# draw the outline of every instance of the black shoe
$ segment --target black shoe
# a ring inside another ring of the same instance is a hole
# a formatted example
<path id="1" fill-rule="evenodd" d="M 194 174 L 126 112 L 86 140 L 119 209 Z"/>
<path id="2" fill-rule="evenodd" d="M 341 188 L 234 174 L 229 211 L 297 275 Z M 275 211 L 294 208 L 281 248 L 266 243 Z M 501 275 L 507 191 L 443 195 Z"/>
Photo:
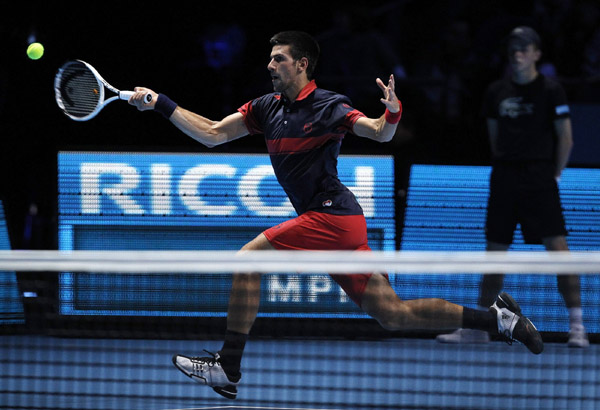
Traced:
<path id="1" fill-rule="evenodd" d="M 525 345 L 533 354 L 540 354 L 543 350 L 543 341 L 541 335 L 531 321 L 521 313 L 521 309 L 515 300 L 508 294 L 502 291 L 498 296 L 495 302 L 489 309 L 497 314 L 498 326 L 498 332 L 510 345 L 515 340 Z"/>
<path id="2" fill-rule="evenodd" d="M 200 383 L 213 387 L 213 390 L 219 394 L 229 399 L 236 399 L 237 395 L 237 386 L 241 377 L 241 373 L 236 377 L 229 376 L 223 369 L 219 360 L 220 358 L 218 353 L 212 353 L 204 350 L 213 357 L 189 357 L 181 355 L 174 355 L 172 361 L 177 368 L 189 377 Z"/>

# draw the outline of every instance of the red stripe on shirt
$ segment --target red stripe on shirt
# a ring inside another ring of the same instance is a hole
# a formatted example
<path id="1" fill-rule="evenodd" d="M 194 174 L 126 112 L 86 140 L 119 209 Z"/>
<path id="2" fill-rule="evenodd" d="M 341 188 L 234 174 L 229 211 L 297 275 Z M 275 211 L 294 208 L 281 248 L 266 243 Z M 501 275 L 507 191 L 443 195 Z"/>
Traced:
<path id="1" fill-rule="evenodd" d="M 345 120 L 343 125 L 345 130 L 352 132 L 354 124 L 355 124 L 358 119 L 362 117 L 366 117 L 366 115 L 358 110 L 354 109 L 346 114 Z"/>
<path id="2" fill-rule="evenodd" d="M 281 138 L 273 140 L 266 140 L 268 151 L 271 154 L 284 154 L 304 152 L 321 146 L 331 139 L 339 142 L 343 139 L 341 135 L 332 133 L 317 137 L 291 138 Z"/>

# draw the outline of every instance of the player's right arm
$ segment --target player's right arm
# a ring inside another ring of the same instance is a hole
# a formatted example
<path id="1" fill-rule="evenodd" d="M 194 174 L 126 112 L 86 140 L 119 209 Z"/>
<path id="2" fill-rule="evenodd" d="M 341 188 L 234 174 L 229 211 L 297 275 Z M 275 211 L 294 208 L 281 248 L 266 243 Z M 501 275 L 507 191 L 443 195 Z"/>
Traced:
<path id="1" fill-rule="evenodd" d="M 184 133 L 197 141 L 210 148 L 222 144 L 238 139 L 249 134 L 248 130 L 245 124 L 243 115 L 237 112 L 226 117 L 219 121 L 214 121 L 192 112 L 181 107 L 177 106 L 168 119 Z M 136 86 L 134 95 L 130 98 L 129 103 L 135 106 L 141 111 L 154 109 L 159 95 L 150 89 Z M 145 103 L 145 95 L 151 94 L 152 98 L 150 103 Z"/>
<path id="2" fill-rule="evenodd" d="M 244 122 L 242 113 L 237 112 L 230 115 L 219 121 L 210 120 L 202 116 L 182 108 L 178 106 L 169 119 L 181 131 L 209 148 L 235 140 L 249 134 Z"/>

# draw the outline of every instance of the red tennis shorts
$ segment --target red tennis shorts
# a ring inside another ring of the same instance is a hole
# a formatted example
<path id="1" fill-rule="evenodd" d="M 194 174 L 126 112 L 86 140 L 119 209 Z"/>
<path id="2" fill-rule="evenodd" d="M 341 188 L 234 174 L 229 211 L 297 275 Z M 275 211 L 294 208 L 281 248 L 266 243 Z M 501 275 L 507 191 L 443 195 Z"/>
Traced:
<path id="1" fill-rule="evenodd" d="M 367 241 L 366 221 L 363 215 L 334 215 L 312 211 L 308 211 L 300 216 L 282 223 L 266 230 L 263 233 L 274 248 L 281 250 L 347 250 L 370 251 Z M 351 299 L 360 307 L 362 303 L 362 296 L 372 272 L 367 274 L 330 274 L 333 280 L 337 282 Z"/>

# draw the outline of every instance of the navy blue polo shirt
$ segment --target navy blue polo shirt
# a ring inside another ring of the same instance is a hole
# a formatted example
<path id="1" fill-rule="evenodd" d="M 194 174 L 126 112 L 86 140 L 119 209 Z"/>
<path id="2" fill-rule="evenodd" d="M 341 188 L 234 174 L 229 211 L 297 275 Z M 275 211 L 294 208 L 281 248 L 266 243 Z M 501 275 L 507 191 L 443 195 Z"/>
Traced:
<path id="1" fill-rule="evenodd" d="M 353 193 L 339 181 L 337 173 L 337 160 L 344 135 L 351 130 L 357 119 L 366 115 L 351 107 L 348 97 L 329 91 L 318 88 L 314 80 L 303 88 L 295 102 L 290 102 L 282 93 L 271 93 L 250 101 L 237 110 L 243 114 L 246 126 L 250 134 L 264 134 L 265 139 L 273 168 L 278 181 L 288 196 L 298 215 L 311 211 L 340 215 L 361 215 L 362 210 Z"/>
<path id="2" fill-rule="evenodd" d="M 498 80 L 489 86 L 482 105 L 482 110 L 484 117 L 498 120 L 498 136 L 497 141 L 498 155 L 493 159 L 505 161 L 526 161 L 531 160 L 555 162 L 556 148 L 556 137 L 554 127 L 554 120 L 561 118 L 569 118 L 570 114 L 566 94 L 562 86 L 557 81 L 539 74 L 534 81 L 526 84 L 518 84 L 509 79 Z"/>

